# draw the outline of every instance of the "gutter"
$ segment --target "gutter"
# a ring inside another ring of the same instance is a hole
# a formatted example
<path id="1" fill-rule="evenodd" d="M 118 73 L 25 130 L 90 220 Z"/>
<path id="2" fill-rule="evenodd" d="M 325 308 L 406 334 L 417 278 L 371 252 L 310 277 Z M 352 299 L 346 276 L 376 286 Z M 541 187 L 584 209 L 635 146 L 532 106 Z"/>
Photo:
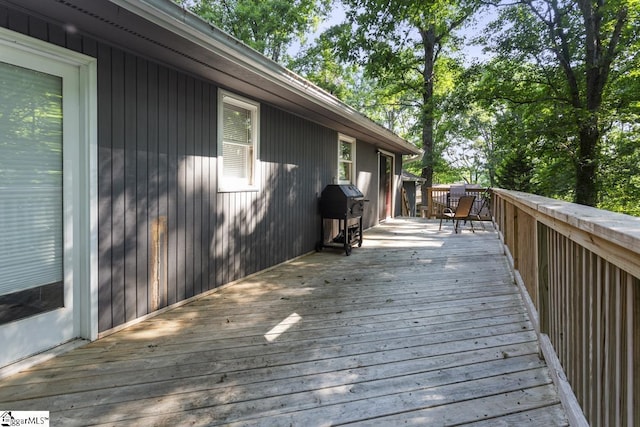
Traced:
<path id="1" fill-rule="evenodd" d="M 189 11 L 168 0 L 108 0 L 113 4 L 158 25 L 216 55 L 221 56 L 252 73 L 273 83 L 284 90 L 295 94 L 317 106 L 338 115 L 363 128 L 408 154 L 421 154 L 422 150 L 385 128 L 379 125 L 327 92 L 300 76 L 266 57 L 242 42 L 203 20 Z"/>

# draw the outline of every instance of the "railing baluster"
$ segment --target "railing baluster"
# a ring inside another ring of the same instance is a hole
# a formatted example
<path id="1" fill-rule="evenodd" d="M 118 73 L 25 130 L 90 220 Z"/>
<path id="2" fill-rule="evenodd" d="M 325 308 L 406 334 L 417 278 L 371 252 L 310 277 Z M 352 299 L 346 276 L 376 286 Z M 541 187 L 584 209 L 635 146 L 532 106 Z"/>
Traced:
<path id="1" fill-rule="evenodd" d="M 583 413 L 569 415 L 579 424 L 598 426 L 619 425 L 635 426 L 640 420 L 640 307 L 640 219 L 522 193 L 494 190 L 492 212 L 506 249 L 528 292 L 538 319 L 537 330 L 548 337 L 571 385 L 575 396 L 565 402 L 579 402 Z M 578 403 L 566 403 L 573 407 Z"/>

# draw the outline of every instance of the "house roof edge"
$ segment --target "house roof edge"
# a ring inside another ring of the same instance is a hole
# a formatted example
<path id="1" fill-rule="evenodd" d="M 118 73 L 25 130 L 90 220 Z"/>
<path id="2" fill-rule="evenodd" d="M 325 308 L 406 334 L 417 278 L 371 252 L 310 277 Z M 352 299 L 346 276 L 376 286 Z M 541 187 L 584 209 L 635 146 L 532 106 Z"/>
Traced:
<path id="1" fill-rule="evenodd" d="M 299 96 L 303 96 L 309 101 L 338 115 L 369 131 L 393 146 L 402 154 L 421 154 L 422 150 L 391 131 L 375 122 L 329 93 L 297 74 L 267 57 L 230 35 L 205 21 L 191 12 L 168 0 L 109 0 L 110 2 L 193 42 L 204 48 L 224 57 L 240 66 L 269 80 L 285 90 L 294 92 Z"/>

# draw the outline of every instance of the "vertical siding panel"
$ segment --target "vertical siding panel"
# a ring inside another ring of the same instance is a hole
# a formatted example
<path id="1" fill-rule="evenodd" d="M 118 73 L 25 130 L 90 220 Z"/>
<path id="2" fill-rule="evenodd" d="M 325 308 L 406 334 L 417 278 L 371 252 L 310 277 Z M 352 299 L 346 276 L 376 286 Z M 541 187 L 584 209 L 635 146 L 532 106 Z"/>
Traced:
<path id="1" fill-rule="evenodd" d="M 199 81 L 195 81 L 193 98 L 194 140 L 193 171 L 194 178 L 193 189 L 194 191 L 193 196 L 194 206 L 193 211 L 194 231 L 193 246 L 194 294 L 198 294 L 202 292 L 202 233 L 203 229 L 202 218 L 202 161 L 203 157 L 202 150 L 202 83 Z"/>
<path id="2" fill-rule="evenodd" d="M 305 143 L 304 141 L 308 141 L 310 148 L 314 143 L 314 138 L 306 140 L 306 130 L 311 126 L 305 126 L 301 122 L 298 127 L 295 145 L 295 150 L 297 159 L 296 166 L 295 179 L 298 185 L 298 199 L 302 207 L 301 211 L 298 215 L 299 226 L 298 243 L 296 254 L 307 252 L 306 248 L 310 241 L 308 234 L 310 228 L 309 224 L 313 217 L 309 214 L 310 195 L 313 190 L 313 182 L 309 177 L 310 170 L 307 164 L 307 159 L 302 150 Z"/>
<path id="3" fill-rule="evenodd" d="M 48 25 L 48 38 L 49 42 L 59 46 L 66 46 L 66 34 L 64 29 L 56 25 Z"/>
<path id="4" fill-rule="evenodd" d="M 169 270 L 169 289 L 168 304 L 170 305 L 180 300 L 179 295 L 180 282 L 183 282 L 180 278 L 179 258 L 178 253 L 179 249 L 178 210 L 179 179 L 178 178 L 179 169 L 178 146 L 178 77 L 175 71 L 169 69 L 168 76 L 168 104 L 167 119 L 168 127 L 167 138 L 168 158 L 167 190 L 169 242 L 168 246 Z"/>
<path id="5" fill-rule="evenodd" d="M 8 28 L 8 9 L 5 7 L 0 7 L 0 26 L 3 27 Z"/>
<path id="6" fill-rule="evenodd" d="M 29 15 L 28 20 L 29 34 L 30 36 L 44 41 L 48 41 L 48 24 L 38 18 Z"/>
<path id="7" fill-rule="evenodd" d="M 194 165 L 195 150 L 194 137 L 194 78 L 188 77 L 185 82 L 185 91 L 184 95 L 185 99 L 185 154 L 184 158 L 185 170 L 185 275 L 185 296 L 190 297 L 194 295 L 194 247 L 196 243 L 194 213 L 195 199 L 194 194 L 195 190 L 194 185 L 195 174 Z"/>
<path id="8" fill-rule="evenodd" d="M 136 93 L 136 157 L 136 215 L 137 234 L 136 251 L 136 309 L 137 317 L 148 313 L 148 265 L 149 261 L 148 250 L 149 231 L 148 216 L 148 181 L 149 177 L 148 164 L 148 124 L 147 120 L 148 108 L 148 91 L 147 87 L 148 81 L 148 75 L 147 64 L 145 60 L 138 58 L 136 65 L 136 80 L 137 84 Z"/>
<path id="9" fill-rule="evenodd" d="M 71 33 L 67 32 L 66 35 L 66 47 L 71 50 L 78 52 L 82 52 L 83 50 L 83 37 L 76 33 Z"/>
<path id="10" fill-rule="evenodd" d="M 209 124 L 208 128 L 209 132 L 209 210 L 208 214 L 209 220 L 209 286 L 210 288 L 219 286 L 218 265 L 218 239 L 219 235 L 218 220 L 219 214 L 217 192 L 217 92 L 217 88 L 211 86 L 209 93 Z"/>
<path id="11" fill-rule="evenodd" d="M 185 158 L 187 154 L 186 149 L 186 128 L 185 117 L 186 101 L 185 97 L 186 89 L 186 78 L 183 74 L 178 74 L 177 81 L 177 137 L 176 141 L 177 149 L 177 166 L 178 170 L 177 185 L 177 233 L 178 237 L 177 242 L 177 300 L 180 301 L 186 298 L 187 292 L 186 262 L 185 258 L 186 254 L 186 216 L 187 212 L 186 208 L 187 198 L 186 192 L 187 170 Z"/>
<path id="12" fill-rule="evenodd" d="M 196 110 L 195 114 L 196 124 L 196 144 L 197 148 L 196 167 L 196 186 L 197 190 L 196 207 L 196 221 L 198 225 L 196 237 L 197 246 L 197 250 L 195 259 L 197 275 L 196 288 L 198 293 L 204 292 L 207 288 L 205 279 L 208 274 L 208 265 L 206 262 L 206 234 L 208 231 L 207 222 L 205 221 L 206 215 L 204 211 L 206 204 L 206 198 L 204 174 L 204 163 L 207 155 L 204 141 L 205 127 L 205 123 L 203 115 L 204 107 L 204 92 L 206 88 L 206 84 L 199 83 L 196 88 Z"/>
<path id="13" fill-rule="evenodd" d="M 299 218 L 299 224 L 301 232 L 299 236 L 298 253 L 306 253 L 309 243 L 315 240 L 309 234 L 313 218 L 312 212 L 310 212 L 311 202 L 311 196 L 314 192 L 314 187 L 311 174 L 312 170 L 308 162 L 309 157 L 314 158 L 312 150 L 316 143 L 315 139 L 311 134 L 310 129 L 317 127 L 311 125 L 305 126 L 302 122 L 298 128 L 297 137 L 295 143 L 295 150 L 298 161 L 296 165 L 296 180 L 298 181 L 299 191 L 298 197 L 302 207 Z M 303 148 L 308 144 L 308 148 L 309 154 L 305 156 Z"/>
<path id="14" fill-rule="evenodd" d="M 136 57 L 130 54 L 125 54 L 125 101 L 124 105 L 125 117 L 125 246 L 125 314 L 126 321 L 134 320 L 137 316 L 137 259 L 136 255 L 137 245 L 137 167 L 136 97 L 137 93 L 136 76 Z"/>
<path id="15" fill-rule="evenodd" d="M 9 9 L 8 12 L 7 21 L 8 29 L 25 34 L 29 34 L 29 24 L 27 15 L 17 11 Z"/>
<path id="16" fill-rule="evenodd" d="M 223 258 L 223 254 L 225 250 L 225 227 L 227 207 L 225 204 L 225 194 L 217 191 L 217 183 L 216 185 L 216 194 L 215 192 L 217 210 L 216 215 L 217 219 L 215 228 L 216 234 L 215 243 L 216 241 L 216 264 L 215 268 L 216 278 L 216 282 L 219 286 L 225 283 L 226 276 L 225 272 L 226 266 Z M 220 167 L 219 163 L 216 163 L 216 168 Z"/>
<path id="17" fill-rule="evenodd" d="M 113 321 L 111 325 L 115 326 L 125 322 L 125 280 L 124 266 L 125 258 L 125 184 L 124 176 L 125 172 L 125 150 L 124 139 L 125 119 L 123 106 L 124 102 L 124 53 L 113 49 L 112 54 L 112 102 L 111 106 L 112 124 L 112 240 L 112 289 L 111 306 Z"/>
<path id="18" fill-rule="evenodd" d="M 242 244 L 242 225 L 244 221 L 242 213 L 243 202 L 245 196 L 245 192 L 233 192 L 233 216 L 234 220 L 233 227 L 233 233 L 231 238 L 234 246 L 233 252 L 231 255 L 233 259 L 232 280 L 235 280 L 239 278 L 242 264 L 242 253 L 243 249 Z"/>
<path id="19" fill-rule="evenodd" d="M 147 168 L 148 174 L 147 231 L 149 235 L 147 239 L 148 249 L 148 255 L 146 264 L 149 272 L 148 279 L 145 284 L 148 286 L 147 301 L 150 312 L 164 306 L 161 302 L 165 284 L 164 269 L 166 265 L 163 249 L 166 230 L 159 230 L 161 222 L 159 211 L 159 150 L 158 131 L 159 127 L 158 114 L 159 95 L 158 90 L 158 65 L 149 62 L 147 73 L 147 105 L 146 109 L 148 136 L 147 143 L 148 161 Z"/>
<path id="20" fill-rule="evenodd" d="M 111 309 L 112 303 L 112 267 L 113 263 L 112 224 L 112 166 L 112 109 L 111 98 L 112 94 L 111 75 L 111 49 L 101 44 L 98 51 L 98 75 L 102 78 L 98 78 L 98 97 L 100 101 L 98 112 L 98 224 L 98 326 L 100 333 L 114 326 Z"/>
<path id="21" fill-rule="evenodd" d="M 233 192 L 231 198 L 232 202 L 230 211 L 233 218 L 231 225 L 232 227 L 230 238 L 230 242 L 232 249 L 229 255 L 231 258 L 230 280 L 236 280 L 238 277 L 238 273 L 240 269 L 240 257 L 242 240 L 241 242 L 241 225 L 242 219 L 241 211 L 243 192 Z"/>
<path id="22" fill-rule="evenodd" d="M 168 145 L 169 125 L 169 83 L 168 70 L 161 66 L 158 70 L 158 130 L 157 134 L 158 142 L 158 154 L 157 158 L 158 164 L 157 178 L 158 204 L 158 216 L 163 217 L 167 224 L 166 237 L 165 243 L 167 247 L 166 269 L 167 275 L 159 296 L 159 306 L 162 307 L 168 305 L 168 299 L 169 289 L 172 289 L 169 271 L 173 270 L 173 262 L 170 261 L 172 253 L 169 248 L 169 243 L 173 240 L 169 223 L 169 193 L 170 189 L 169 182 L 169 149 Z"/>
<path id="23" fill-rule="evenodd" d="M 276 118 L 272 123 L 273 140 L 276 145 L 276 156 L 273 161 L 277 166 L 274 185 L 277 188 L 278 208 L 275 214 L 274 222 L 276 226 L 276 232 L 279 238 L 276 238 L 277 246 L 277 254 L 276 263 L 279 263 L 285 256 L 286 246 L 291 244 L 286 230 L 286 224 L 290 223 L 289 217 L 286 208 L 286 201 L 288 190 L 286 187 L 286 175 L 284 172 L 284 162 L 286 158 L 286 152 L 282 144 L 286 140 L 287 134 L 287 129 L 283 127 L 280 120 L 282 112 L 278 111 Z M 278 130 L 281 130 L 280 138 L 276 138 Z"/>
<path id="24" fill-rule="evenodd" d="M 301 253 L 301 246 L 304 235 L 304 231 L 306 228 L 303 223 L 304 219 L 305 207 L 304 202 L 307 183 L 301 175 L 300 168 L 303 160 L 299 150 L 299 143 L 303 127 L 307 127 L 299 119 L 292 117 L 293 121 L 291 128 L 292 136 L 289 145 L 289 152 L 291 157 L 288 163 L 289 170 L 287 174 L 292 188 L 294 192 L 292 197 L 289 198 L 288 208 L 294 227 L 289 227 L 289 232 L 294 243 L 290 248 L 287 258 L 291 258 Z"/>
<path id="25" fill-rule="evenodd" d="M 258 177 L 261 186 L 261 190 L 258 196 L 254 211 L 257 217 L 257 222 L 254 233 L 259 241 L 254 253 L 256 270 L 261 270 L 264 260 L 264 255 L 267 251 L 265 245 L 267 241 L 266 237 L 265 218 L 268 191 L 266 178 L 266 169 L 268 166 L 268 158 L 267 158 L 264 144 L 265 138 L 263 125 L 265 116 L 266 106 L 261 105 L 260 130 L 260 158 L 261 166 Z"/>
<path id="26" fill-rule="evenodd" d="M 239 193 L 233 192 L 229 194 L 229 207 L 227 211 L 230 219 L 229 224 L 229 228 L 228 239 L 229 249 L 227 253 L 228 259 L 229 272 L 228 281 L 232 281 L 236 279 L 237 275 L 237 269 L 239 245 L 240 244 L 238 223 L 240 219 L 238 213 L 238 199 Z"/>
<path id="27" fill-rule="evenodd" d="M 98 46 L 97 42 L 91 39 L 86 38 L 82 38 L 82 53 L 89 56 L 96 57 L 97 59 L 98 53 Z"/>
<path id="28" fill-rule="evenodd" d="M 262 182 L 263 188 L 261 214 L 262 219 L 261 224 L 260 235 L 263 239 L 260 255 L 260 269 L 264 268 L 268 264 L 268 260 L 273 254 L 271 245 L 273 244 L 270 234 L 270 227 L 269 214 L 271 207 L 271 198 L 273 193 L 271 183 L 269 182 L 272 166 L 272 156 L 270 152 L 271 146 L 268 131 L 268 114 L 269 110 L 266 106 L 262 106 L 261 111 L 261 155 L 263 163 L 262 166 Z"/>
<path id="29" fill-rule="evenodd" d="M 282 219 L 279 223 L 279 228 L 285 239 L 286 244 L 281 246 L 281 259 L 287 259 L 295 244 L 295 240 L 291 231 L 297 225 L 290 209 L 291 202 L 290 201 L 295 195 L 295 189 L 292 185 L 290 168 L 291 162 L 291 152 L 290 150 L 294 136 L 294 128 L 298 119 L 279 110 L 276 122 L 274 131 L 281 138 L 277 139 L 280 150 L 280 180 L 278 185 L 281 187 L 281 196 L 282 198 L 280 215 Z"/>
<path id="30" fill-rule="evenodd" d="M 279 208 L 275 214 L 277 218 L 276 223 L 276 229 L 279 236 L 281 237 L 277 246 L 278 252 L 277 262 L 285 258 L 288 248 L 291 244 L 291 239 L 288 231 L 291 221 L 287 206 L 287 200 L 291 189 L 288 186 L 288 177 L 285 171 L 287 159 L 286 143 L 291 137 L 289 128 L 284 125 L 283 116 L 283 112 L 278 110 L 272 123 L 274 139 L 273 139 L 277 146 L 277 157 L 274 159 L 278 166 L 275 185 L 278 190 L 278 204 Z"/>
<path id="31" fill-rule="evenodd" d="M 216 96 L 215 87 L 208 85 L 206 87 L 206 103 L 205 116 L 206 136 L 205 145 L 206 143 L 207 155 L 205 160 L 206 168 L 206 184 L 207 198 L 206 211 L 207 231 L 206 238 L 208 272 L 207 281 L 207 289 L 215 288 L 215 248 L 214 244 L 216 211 L 214 190 L 216 181 L 214 164 L 215 160 L 215 141 L 216 135 L 215 128 L 216 124 L 215 107 L 215 102 Z"/>
<path id="32" fill-rule="evenodd" d="M 238 204 L 239 230 L 238 228 L 240 246 L 237 252 L 237 259 L 238 257 L 236 278 L 243 276 L 247 270 L 246 263 L 247 265 L 250 249 L 247 244 L 247 239 L 246 235 L 247 229 L 248 212 L 246 209 L 250 194 L 249 192 L 239 192 Z"/>
<path id="33" fill-rule="evenodd" d="M 231 197 L 231 193 L 221 193 L 221 210 L 223 218 L 221 225 L 221 234 L 222 238 L 221 245 L 221 252 L 220 257 L 222 264 L 222 283 L 226 283 L 230 281 L 229 255 L 232 250 L 229 239 L 231 232 L 233 221 L 233 213 L 231 210 L 231 205 L 230 201 Z"/>
<path id="34" fill-rule="evenodd" d="M 267 230 L 267 252 L 269 259 L 268 263 L 273 260 L 278 256 L 276 245 L 276 234 L 274 230 L 275 226 L 275 216 L 273 212 L 279 210 L 279 206 L 277 205 L 278 191 L 276 184 L 277 165 L 276 160 L 277 157 L 276 146 L 273 142 L 272 129 L 271 127 L 272 117 L 267 117 L 264 124 L 265 134 L 269 135 L 269 140 L 265 141 L 266 149 L 268 153 L 269 165 L 265 179 L 268 190 L 268 197 L 266 218 Z"/>
<path id="35" fill-rule="evenodd" d="M 274 189 L 272 196 L 276 200 L 271 204 L 275 207 L 270 211 L 270 221 L 273 237 L 273 252 L 274 256 L 272 260 L 275 264 L 281 259 L 282 245 L 286 237 L 282 235 L 280 231 L 282 224 L 287 221 L 284 217 L 282 187 L 283 184 L 281 172 L 282 166 L 282 150 L 279 143 L 283 138 L 277 138 L 276 131 L 279 125 L 276 125 L 278 118 L 278 110 L 273 110 L 273 114 L 268 123 L 271 135 L 272 151 L 272 163 L 273 167 L 271 176 L 269 178 L 271 182 L 269 187 Z"/>

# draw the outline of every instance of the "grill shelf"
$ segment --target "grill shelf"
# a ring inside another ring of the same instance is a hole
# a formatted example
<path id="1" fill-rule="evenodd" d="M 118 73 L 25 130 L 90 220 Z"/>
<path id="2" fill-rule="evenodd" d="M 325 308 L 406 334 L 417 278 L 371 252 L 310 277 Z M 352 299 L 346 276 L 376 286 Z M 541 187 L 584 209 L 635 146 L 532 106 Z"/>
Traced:
<path id="1" fill-rule="evenodd" d="M 320 225 L 320 239 L 316 244 L 316 250 L 321 251 L 324 247 L 339 248 L 344 249 L 347 256 L 351 254 L 352 248 L 356 243 L 360 248 L 362 245 L 362 217 L 365 202 L 363 194 L 356 186 L 349 184 L 333 184 L 325 187 L 321 194 L 319 203 L 321 216 Z M 325 236 L 324 219 L 338 219 L 338 234 L 326 242 L 324 236 Z"/>

